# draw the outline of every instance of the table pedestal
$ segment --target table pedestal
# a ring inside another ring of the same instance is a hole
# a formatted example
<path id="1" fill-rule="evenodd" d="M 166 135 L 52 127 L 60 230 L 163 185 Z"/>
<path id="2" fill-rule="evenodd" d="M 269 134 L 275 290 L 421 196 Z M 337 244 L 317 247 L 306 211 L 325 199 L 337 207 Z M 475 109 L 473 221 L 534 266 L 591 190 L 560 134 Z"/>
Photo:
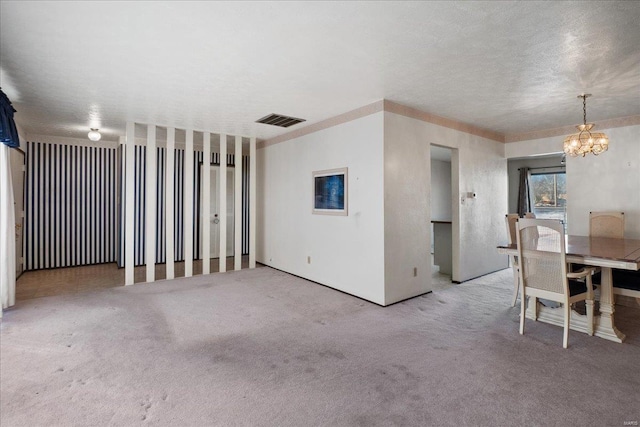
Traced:
<path id="1" fill-rule="evenodd" d="M 594 316 L 594 335 L 609 340 L 622 343 L 626 336 L 615 327 L 614 318 L 614 314 L 615 310 L 613 302 L 612 277 L 612 269 L 607 267 L 601 267 L 601 273 L 600 298 L 600 316 Z M 546 307 L 538 303 L 536 298 L 529 297 L 527 304 L 526 318 L 537 320 L 563 327 L 564 323 L 563 309 Z M 571 312 L 570 329 L 581 332 L 588 333 L 588 324 L 586 315 L 581 315 L 573 310 Z M 534 310 L 537 309 L 537 317 Z M 532 304 L 535 300 L 536 304 Z"/>

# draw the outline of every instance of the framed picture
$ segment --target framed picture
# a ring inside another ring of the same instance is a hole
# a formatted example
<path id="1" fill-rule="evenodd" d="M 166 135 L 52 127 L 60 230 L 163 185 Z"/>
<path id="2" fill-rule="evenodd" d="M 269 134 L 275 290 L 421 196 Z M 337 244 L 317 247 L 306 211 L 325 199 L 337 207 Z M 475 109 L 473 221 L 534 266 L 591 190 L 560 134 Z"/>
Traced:
<path id="1" fill-rule="evenodd" d="M 348 216 L 348 168 L 340 168 L 336 169 L 317 171 L 313 172 L 313 186 L 314 190 L 313 207 L 312 214 L 337 215 Z"/>

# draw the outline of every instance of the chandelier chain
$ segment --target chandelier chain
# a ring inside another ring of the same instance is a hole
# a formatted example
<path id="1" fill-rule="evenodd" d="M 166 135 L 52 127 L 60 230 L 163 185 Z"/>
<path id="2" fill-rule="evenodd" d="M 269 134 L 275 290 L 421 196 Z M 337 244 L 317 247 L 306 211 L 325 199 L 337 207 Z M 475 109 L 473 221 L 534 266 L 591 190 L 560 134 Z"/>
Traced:
<path id="1" fill-rule="evenodd" d="M 583 100 L 583 123 L 586 124 L 586 95 L 584 95 L 582 96 Z"/>

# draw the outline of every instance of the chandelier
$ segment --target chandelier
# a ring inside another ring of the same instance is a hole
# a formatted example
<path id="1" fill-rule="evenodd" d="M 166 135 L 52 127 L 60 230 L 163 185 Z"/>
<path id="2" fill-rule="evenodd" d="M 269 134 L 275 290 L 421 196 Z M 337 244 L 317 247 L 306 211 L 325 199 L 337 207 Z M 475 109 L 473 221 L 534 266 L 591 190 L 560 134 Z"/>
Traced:
<path id="1" fill-rule="evenodd" d="M 586 122 L 586 99 L 592 94 L 582 94 L 577 97 L 583 99 L 583 124 L 575 126 L 579 132 L 568 136 L 564 139 L 564 153 L 574 157 L 579 156 L 584 157 L 588 152 L 597 155 L 607 151 L 609 143 L 608 137 L 604 133 L 591 131 L 595 124 Z"/>

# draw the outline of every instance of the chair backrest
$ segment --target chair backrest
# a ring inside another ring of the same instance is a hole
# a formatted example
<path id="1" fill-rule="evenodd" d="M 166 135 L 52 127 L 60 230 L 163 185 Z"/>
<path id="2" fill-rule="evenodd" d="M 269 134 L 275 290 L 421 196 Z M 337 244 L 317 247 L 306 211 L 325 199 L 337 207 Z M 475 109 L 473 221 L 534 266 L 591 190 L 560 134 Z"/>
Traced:
<path id="1" fill-rule="evenodd" d="M 518 222 L 517 242 L 520 267 L 520 278 L 523 286 L 568 296 L 568 288 L 564 231 L 562 223 L 557 220 L 547 220 L 522 218 Z"/>
<path id="2" fill-rule="evenodd" d="M 534 213 L 530 212 L 526 212 L 524 215 L 524 218 L 535 219 L 536 217 Z"/>
<path id="3" fill-rule="evenodd" d="M 509 244 L 515 244 L 517 240 L 516 234 L 517 232 L 516 228 L 516 224 L 520 216 L 516 213 L 511 214 L 505 214 L 505 218 L 507 230 L 507 234 L 509 242 Z"/>
<path id="4" fill-rule="evenodd" d="M 624 212 L 590 212 L 589 219 L 590 228 L 589 229 L 589 235 L 593 237 L 601 237 L 624 238 Z"/>

